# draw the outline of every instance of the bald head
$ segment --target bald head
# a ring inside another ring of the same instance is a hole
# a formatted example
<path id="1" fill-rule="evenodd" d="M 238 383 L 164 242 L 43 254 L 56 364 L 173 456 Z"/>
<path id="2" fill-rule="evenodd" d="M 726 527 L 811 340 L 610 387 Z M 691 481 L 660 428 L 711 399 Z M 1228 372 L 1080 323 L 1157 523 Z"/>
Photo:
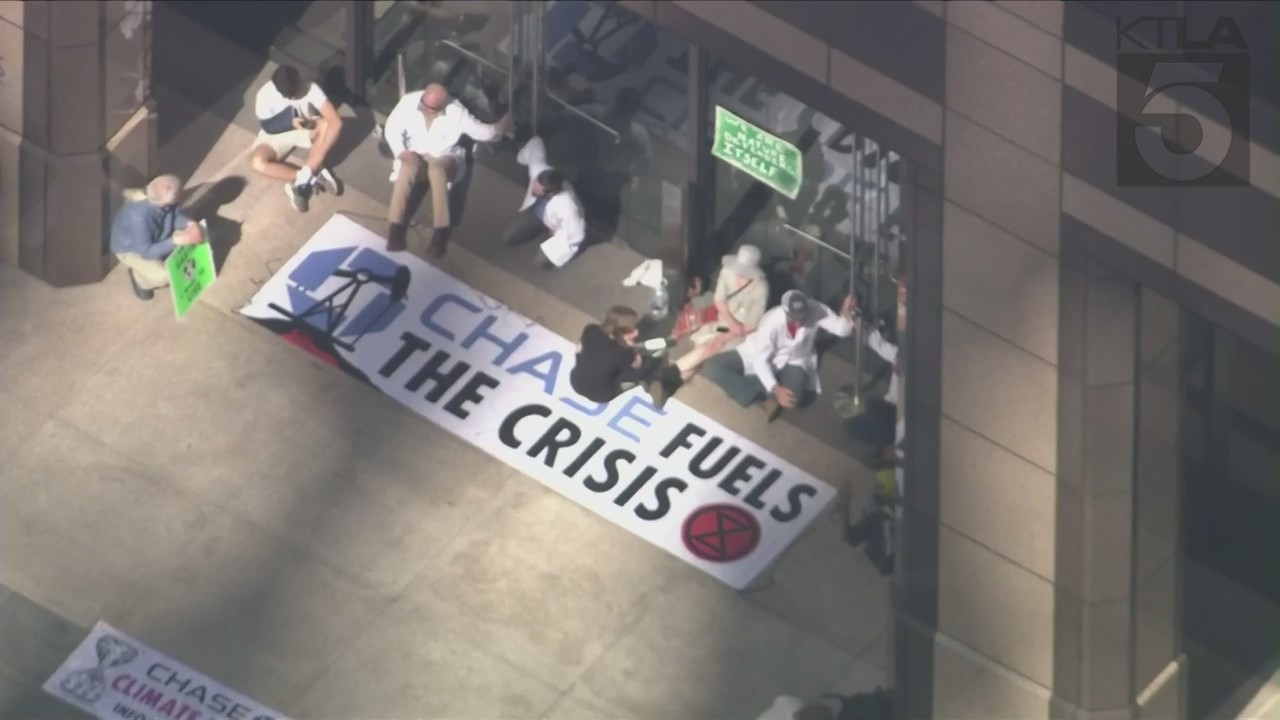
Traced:
<path id="1" fill-rule="evenodd" d="M 423 93 L 422 100 L 422 110 L 429 115 L 437 114 L 444 111 L 449 102 L 449 94 L 447 90 L 443 85 L 437 83 L 433 83 L 426 86 Z"/>
<path id="2" fill-rule="evenodd" d="M 174 205 L 178 202 L 183 186 L 181 179 L 173 175 L 162 175 L 153 179 L 146 187 L 146 194 L 148 201 L 155 205 L 162 206 Z"/>

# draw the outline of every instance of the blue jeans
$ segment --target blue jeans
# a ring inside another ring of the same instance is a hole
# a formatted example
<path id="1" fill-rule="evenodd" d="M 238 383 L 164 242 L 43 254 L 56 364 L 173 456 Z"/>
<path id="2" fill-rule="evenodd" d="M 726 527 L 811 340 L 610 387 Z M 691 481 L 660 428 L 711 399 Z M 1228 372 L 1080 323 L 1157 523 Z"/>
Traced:
<path id="1" fill-rule="evenodd" d="M 701 374 L 724 390 L 726 394 L 740 405 L 746 407 L 765 398 L 766 392 L 760 380 L 755 375 L 747 376 L 741 356 L 737 349 L 722 352 L 707 360 L 702 367 Z M 802 367 L 790 365 L 774 372 L 778 384 L 791 391 L 798 401 L 805 397 L 808 386 L 808 374 Z"/>

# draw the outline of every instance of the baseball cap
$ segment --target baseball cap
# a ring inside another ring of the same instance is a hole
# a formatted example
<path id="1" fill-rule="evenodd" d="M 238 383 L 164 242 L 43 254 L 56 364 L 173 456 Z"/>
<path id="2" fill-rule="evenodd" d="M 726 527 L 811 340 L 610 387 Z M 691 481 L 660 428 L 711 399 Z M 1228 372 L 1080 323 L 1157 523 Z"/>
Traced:
<path id="1" fill-rule="evenodd" d="M 807 320 L 811 314 L 811 304 L 809 299 L 801 292 L 797 290 L 792 290 L 784 294 L 782 301 L 787 317 L 793 321 L 798 322 L 803 322 Z"/>

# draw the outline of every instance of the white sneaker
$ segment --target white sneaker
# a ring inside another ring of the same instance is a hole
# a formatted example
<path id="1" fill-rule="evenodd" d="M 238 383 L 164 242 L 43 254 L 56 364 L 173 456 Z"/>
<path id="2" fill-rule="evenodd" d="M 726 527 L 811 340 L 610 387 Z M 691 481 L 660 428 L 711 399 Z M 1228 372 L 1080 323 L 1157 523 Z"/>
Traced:
<path id="1" fill-rule="evenodd" d="M 320 186 L 323 191 L 338 196 L 342 195 L 344 187 L 332 174 L 327 168 L 322 168 L 315 176 L 314 183 Z"/>

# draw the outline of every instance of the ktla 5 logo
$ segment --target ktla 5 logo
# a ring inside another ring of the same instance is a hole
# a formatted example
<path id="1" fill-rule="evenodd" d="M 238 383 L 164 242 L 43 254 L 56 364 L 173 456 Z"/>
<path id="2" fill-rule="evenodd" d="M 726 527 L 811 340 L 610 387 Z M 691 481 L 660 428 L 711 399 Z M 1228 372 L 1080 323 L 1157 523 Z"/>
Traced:
<path id="1" fill-rule="evenodd" d="M 1173 186 L 1206 187 L 1248 186 L 1249 182 L 1249 48 L 1234 18 L 1218 17 L 1203 35 L 1195 35 L 1187 17 L 1144 17 L 1116 21 L 1117 113 L 1117 180 L 1119 186 Z"/>
<path id="2" fill-rule="evenodd" d="M 381 332 L 389 328 L 404 310 L 410 275 L 408 268 L 371 249 L 352 246 L 312 252 L 287 277 L 288 308 L 271 303 L 271 308 L 297 322 L 305 322 L 330 337 L 338 345 L 350 351 L 355 341 L 367 334 Z"/>

